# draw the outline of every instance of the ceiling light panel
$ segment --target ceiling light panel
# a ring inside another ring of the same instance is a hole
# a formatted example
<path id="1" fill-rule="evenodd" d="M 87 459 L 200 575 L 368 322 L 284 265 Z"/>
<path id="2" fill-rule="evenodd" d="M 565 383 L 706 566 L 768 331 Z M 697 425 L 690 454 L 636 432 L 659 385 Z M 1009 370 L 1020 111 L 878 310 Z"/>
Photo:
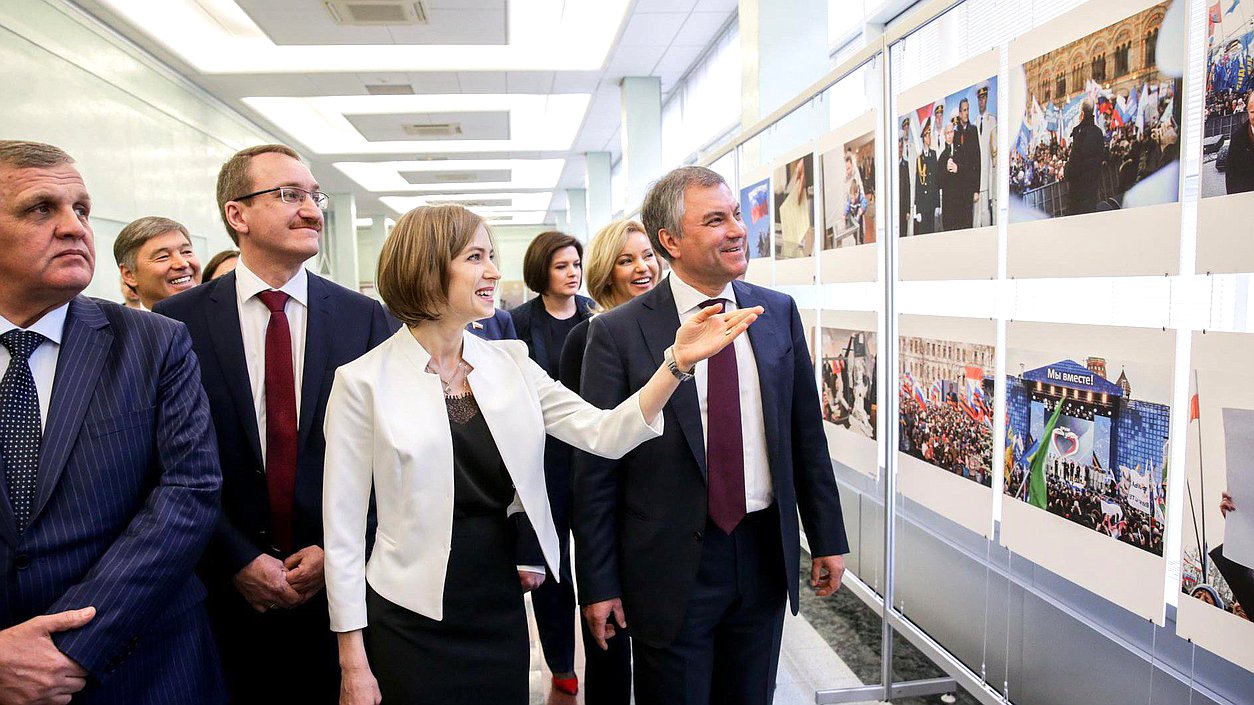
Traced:
<path id="1" fill-rule="evenodd" d="M 453 203 L 464 203 L 473 204 L 498 201 L 506 198 L 510 205 L 495 205 L 491 206 L 469 205 L 469 210 L 490 220 L 510 216 L 523 219 L 529 223 L 542 223 L 551 204 L 554 194 L 550 192 L 532 193 L 454 193 L 413 196 L 384 196 L 379 198 L 380 202 L 398 214 L 404 214 L 417 207 Z M 509 222 L 522 222 L 517 219 Z"/>
<path id="2" fill-rule="evenodd" d="M 566 163 L 563 159 L 545 159 L 541 160 L 461 160 L 362 162 L 338 162 L 333 165 L 363 189 L 373 193 L 419 193 L 441 188 L 448 190 L 449 183 L 439 184 L 439 174 L 449 175 L 470 172 L 509 172 L 510 181 L 459 183 L 454 188 L 467 191 L 506 191 L 518 189 L 551 189 L 556 187 Z M 432 184 L 416 184 L 405 178 L 402 173 L 420 172 L 433 175 Z"/>
<path id="3" fill-rule="evenodd" d="M 599 70 L 604 64 L 631 0 L 532 0 L 507 3 L 508 43 L 504 45 L 453 45 L 395 44 L 278 46 L 233 0 L 165 0 L 156 13 L 150 0 L 100 0 L 108 8 L 204 74 L 300 73 L 390 71 L 514 71 Z"/>
<path id="4" fill-rule="evenodd" d="M 513 151 L 569 151 L 580 127 L 591 96 L 587 94 L 540 95 L 484 95 L 449 94 L 444 95 L 386 96 L 262 97 L 244 97 L 243 102 L 304 145 L 309 151 L 321 155 L 350 154 L 442 153 Z M 467 140 L 459 139 L 370 141 L 357 130 L 346 115 L 403 115 L 417 113 L 494 112 L 509 111 L 510 139 Z"/>

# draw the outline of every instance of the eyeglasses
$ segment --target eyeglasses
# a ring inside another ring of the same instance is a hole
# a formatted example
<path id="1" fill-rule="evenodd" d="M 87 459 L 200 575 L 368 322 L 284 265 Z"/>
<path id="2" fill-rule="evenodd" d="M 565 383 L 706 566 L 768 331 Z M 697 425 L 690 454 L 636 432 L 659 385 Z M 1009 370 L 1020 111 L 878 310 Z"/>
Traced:
<path id="1" fill-rule="evenodd" d="M 302 204 L 308 195 L 319 209 L 325 210 L 329 203 L 329 197 L 325 193 L 318 191 L 310 191 L 296 187 L 282 186 L 251 193 L 231 199 L 237 201 L 274 192 L 278 192 L 280 200 L 286 203 L 294 205 Z"/>

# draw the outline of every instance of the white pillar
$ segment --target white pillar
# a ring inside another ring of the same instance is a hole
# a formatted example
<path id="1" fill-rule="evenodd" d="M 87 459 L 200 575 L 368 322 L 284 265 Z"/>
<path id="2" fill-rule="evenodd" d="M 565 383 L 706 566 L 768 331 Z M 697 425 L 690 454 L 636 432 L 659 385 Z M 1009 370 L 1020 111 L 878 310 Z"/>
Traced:
<path id="1" fill-rule="evenodd" d="M 613 216 L 612 189 L 611 181 L 612 169 L 610 152 L 590 152 L 585 154 L 586 170 L 587 218 L 590 235 L 610 222 Z"/>
<path id="2" fill-rule="evenodd" d="M 363 285 L 369 284 L 373 285 L 376 279 L 378 261 L 386 236 L 385 217 L 377 216 L 372 218 L 370 227 L 358 229 L 358 280 Z"/>
<path id="3" fill-rule="evenodd" d="M 660 78 L 649 76 L 645 77 L 626 77 L 622 79 L 621 88 L 622 117 L 621 128 L 623 169 L 627 180 L 627 209 L 631 210 L 639 207 L 650 183 L 662 176 L 661 95 Z"/>
<path id="4" fill-rule="evenodd" d="M 358 259 L 358 244 L 355 221 L 356 214 L 355 199 L 352 193 L 329 193 L 330 205 L 326 213 L 322 251 L 323 269 L 334 282 L 356 291 L 360 289 Z"/>
<path id="5" fill-rule="evenodd" d="M 830 68 L 830 60 L 827 54 L 827 0 L 739 0 L 739 11 L 742 63 L 742 93 L 741 116 L 743 126 L 752 125 L 793 98 L 827 73 Z M 752 141 L 743 158 L 742 171 L 758 165 L 759 154 L 768 159 L 827 131 L 829 127 L 828 106 L 819 100 L 798 109 L 760 140 Z"/>
<path id="6" fill-rule="evenodd" d="M 586 243 L 588 239 L 588 219 L 585 189 L 566 189 L 568 208 L 567 214 L 568 226 L 567 233 Z"/>

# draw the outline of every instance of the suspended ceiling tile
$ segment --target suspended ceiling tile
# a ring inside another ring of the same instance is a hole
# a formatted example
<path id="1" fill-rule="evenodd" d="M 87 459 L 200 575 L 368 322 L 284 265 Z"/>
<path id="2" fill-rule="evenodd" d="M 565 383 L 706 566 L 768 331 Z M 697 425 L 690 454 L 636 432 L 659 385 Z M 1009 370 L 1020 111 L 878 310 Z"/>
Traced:
<path id="1" fill-rule="evenodd" d="M 674 40 L 673 45 L 690 46 L 705 48 L 713 41 L 719 30 L 725 26 L 731 15 L 724 12 L 695 12 L 689 15 Z"/>
<path id="2" fill-rule="evenodd" d="M 429 73 L 408 73 L 407 77 L 416 94 L 441 94 L 462 92 L 458 73 L 454 72 L 431 72 Z"/>
<path id="3" fill-rule="evenodd" d="M 554 82 L 554 72 L 509 72 L 506 77 L 508 93 L 535 94 L 546 94 L 551 93 Z"/>
<path id="4" fill-rule="evenodd" d="M 678 12 L 687 12 L 691 10 L 698 4 L 697 0 L 637 0 L 635 7 L 635 13 Z"/>
<path id="5" fill-rule="evenodd" d="M 567 72 L 555 72 L 552 93 L 591 93 L 596 89 L 600 81 L 601 72 L 589 71 L 571 71 Z"/>
<path id="6" fill-rule="evenodd" d="M 462 93 L 507 93 L 507 72 L 482 72 L 464 71 L 457 74 Z"/>
<path id="7" fill-rule="evenodd" d="M 489 112 L 459 112 L 359 115 L 345 114 L 346 119 L 370 142 L 418 140 L 508 140 L 510 136 L 509 111 L 493 111 Z M 407 128 L 420 130 L 414 133 L 406 132 Z M 445 126 L 450 127 L 447 131 L 439 129 Z"/>
<path id="8" fill-rule="evenodd" d="M 665 52 L 667 47 L 663 46 L 649 46 L 645 47 L 619 47 L 606 70 L 606 77 L 612 79 L 628 76 L 646 76 L 653 75 L 654 68 Z"/>
<path id="9" fill-rule="evenodd" d="M 685 21 L 688 13 L 663 12 L 655 13 L 645 13 L 635 12 L 629 19 L 618 46 L 620 50 L 624 48 L 646 46 L 666 46 L 670 44 Z"/>

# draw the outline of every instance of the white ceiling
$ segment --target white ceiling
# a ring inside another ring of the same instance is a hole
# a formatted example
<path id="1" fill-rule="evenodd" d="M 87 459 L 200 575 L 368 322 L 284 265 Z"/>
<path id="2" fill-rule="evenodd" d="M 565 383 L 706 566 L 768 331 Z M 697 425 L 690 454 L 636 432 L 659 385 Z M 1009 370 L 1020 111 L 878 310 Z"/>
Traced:
<path id="1" fill-rule="evenodd" d="M 480 210 L 497 222 L 554 222 L 553 209 L 565 209 L 564 189 L 585 186 L 584 152 L 607 151 L 619 160 L 620 82 L 624 76 L 658 76 L 665 96 L 707 48 L 737 10 L 734 0 L 421 0 L 431 22 L 425 26 L 346 26 L 335 23 L 322 0 L 164 0 L 159 16 L 145 0 L 76 0 L 77 4 L 222 101 L 303 152 L 324 190 L 355 193 L 359 217 L 396 216 L 396 209 L 448 198 L 494 203 Z M 459 138 L 430 139 L 406 135 L 401 125 L 448 121 L 461 121 L 466 132 Z M 438 171 L 461 174 L 453 183 L 412 177 L 438 163 Z M 494 181 L 465 183 L 465 173 L 489 174 Z"/>

